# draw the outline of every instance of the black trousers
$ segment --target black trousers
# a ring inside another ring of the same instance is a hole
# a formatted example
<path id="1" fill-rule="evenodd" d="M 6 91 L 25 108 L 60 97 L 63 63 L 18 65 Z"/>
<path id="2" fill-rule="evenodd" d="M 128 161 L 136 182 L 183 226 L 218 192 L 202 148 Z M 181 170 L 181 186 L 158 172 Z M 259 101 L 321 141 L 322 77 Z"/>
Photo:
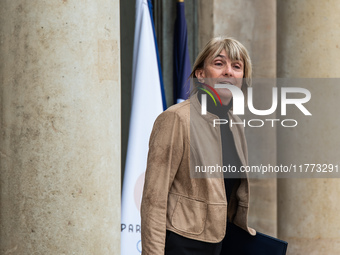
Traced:
<path id="1" fill-rule="evenodd" d="M 186 238 L 175 233 L 167 230 L 166 233 L 165 251 L 165 255 L 221 255 L 222 246 L 222 242 L 218 243 L 209 243 Z"/>

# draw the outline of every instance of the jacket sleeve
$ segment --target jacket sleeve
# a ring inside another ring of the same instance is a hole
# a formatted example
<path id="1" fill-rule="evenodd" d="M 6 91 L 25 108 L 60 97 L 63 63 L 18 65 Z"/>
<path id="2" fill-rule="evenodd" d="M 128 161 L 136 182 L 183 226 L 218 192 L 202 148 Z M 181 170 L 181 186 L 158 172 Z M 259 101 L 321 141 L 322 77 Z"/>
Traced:
<path id="1" fill-rule="evenodd" d="M 164 111 L 156 120 L 150 138 L 147 165 L 141 208 L 141 225 L 142 247 L 142 255 L 149 255 L 153 254 L 158 255 L 164 254 L 166 231 L 166 226 L 167 206 L 168 194 L 173 181 L 182 159 L 185 141 L 183 140 L 189 135 L 184 133 L 184 125 L 180 118 L 176 112 Z"/>

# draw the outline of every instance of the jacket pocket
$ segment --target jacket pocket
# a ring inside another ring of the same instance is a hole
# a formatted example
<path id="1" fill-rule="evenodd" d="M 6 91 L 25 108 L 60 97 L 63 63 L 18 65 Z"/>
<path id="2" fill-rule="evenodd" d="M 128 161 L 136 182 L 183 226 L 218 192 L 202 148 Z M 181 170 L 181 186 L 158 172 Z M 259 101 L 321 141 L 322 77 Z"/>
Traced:
<path id="1" fill-rule="evenodd" d="M 175 228 L 186 233 L 197 235 L 201 234 L 203 232 L 205 225 L 207 213 L 207 203 L 188 198 L 179 196 L 172 216 L 171 223 L 173 226 Z"/>

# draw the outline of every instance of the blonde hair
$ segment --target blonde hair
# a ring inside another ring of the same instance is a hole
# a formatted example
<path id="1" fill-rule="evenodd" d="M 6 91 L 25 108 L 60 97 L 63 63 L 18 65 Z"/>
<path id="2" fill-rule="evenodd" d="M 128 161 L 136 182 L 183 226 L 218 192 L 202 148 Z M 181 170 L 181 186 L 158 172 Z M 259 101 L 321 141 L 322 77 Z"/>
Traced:
<path id="1" fill-rule="evenodd" d="M 190 77 L 194 80 L 192 89 L 191 94 L 197 93 L 197 88 L 200 84 L 198 83 L 197 78 L 195 72 L 198 70 L 204 69 L 205 62 L 207 59 L 214 58 L 221 53 L 222 50 L 225 50 L 227 54 L 229 59 L 233 61 L 236 60 L 242 60 L 244 65 L 244 78 L 241 89 L 245 97 L 247 96 L 247 87 L 251 86 L 252 67 L 250 58 L 247 50 L 241 43 L 236 40 L 232 38 L 223 36 L 219 36 L 211 39 L 204 47 L 202 51 L 199 54 L 194 64 L 192 74 L 191 72 Z"/>

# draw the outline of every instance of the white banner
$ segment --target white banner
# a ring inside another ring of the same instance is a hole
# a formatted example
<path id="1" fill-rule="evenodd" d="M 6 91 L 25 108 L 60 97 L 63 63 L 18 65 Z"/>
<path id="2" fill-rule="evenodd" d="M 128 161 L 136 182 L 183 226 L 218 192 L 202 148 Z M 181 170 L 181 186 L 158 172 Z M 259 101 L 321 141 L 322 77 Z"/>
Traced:
<path id="1" fill-rule="evenodd" d="M 148 143 L 153 124 L 156 118 L 163 110 L 162 94 L 153 29 L 147 0 L 136 0 L 136 18 L 133 60 L 132 97 L 132 105 L 127 155 L 122 194 L 121 229 L 121 255 L 132 255 L 141 253 L 140 216 L 140 207 L 146 167 L 148 148 Z"/>

